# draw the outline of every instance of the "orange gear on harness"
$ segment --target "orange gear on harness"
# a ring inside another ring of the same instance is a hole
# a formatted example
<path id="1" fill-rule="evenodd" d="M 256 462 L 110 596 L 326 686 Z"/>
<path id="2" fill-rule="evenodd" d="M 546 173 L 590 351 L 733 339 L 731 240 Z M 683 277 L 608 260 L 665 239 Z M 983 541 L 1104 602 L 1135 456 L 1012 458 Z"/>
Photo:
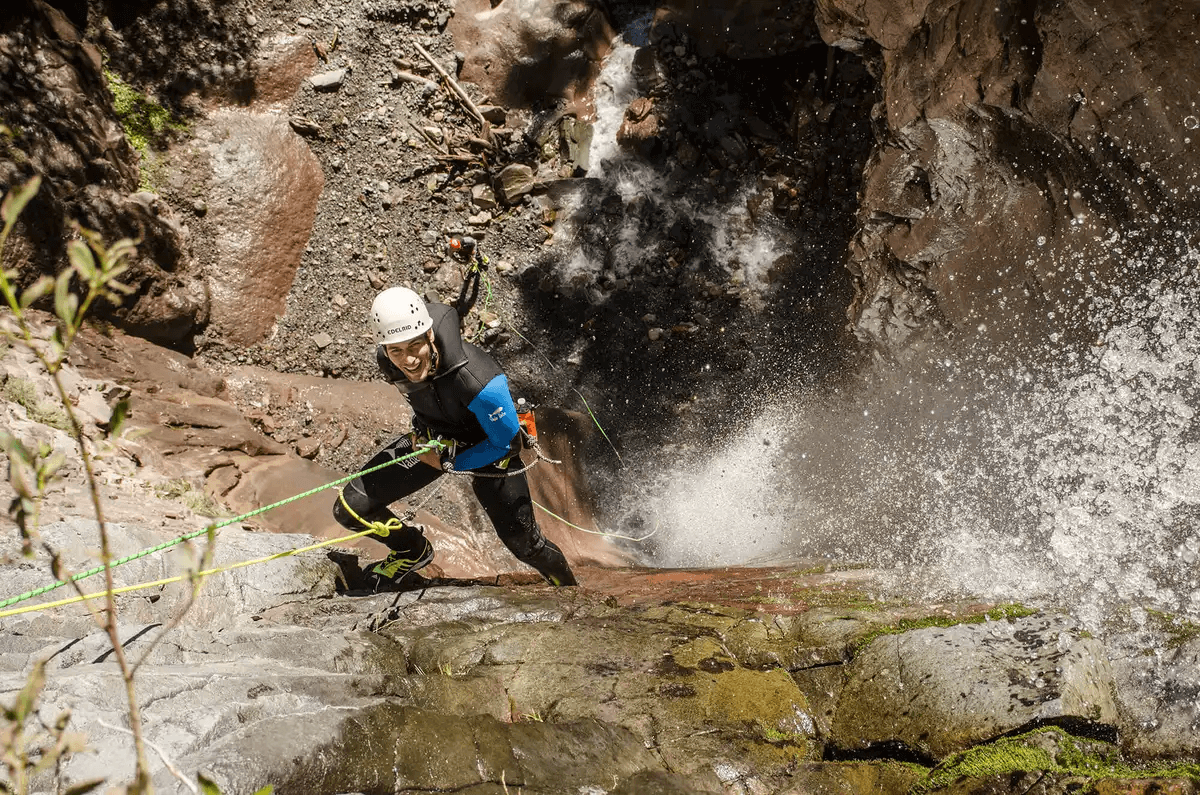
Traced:
<path id="1" fill-rule="evenodd" d="M 533 404 L 529 403 L 523 398 L 519 398 L 516 405 L 518 421 L 521 430 L 523 446 L 527 449 L 535 448 L 538 443 L 538 438 Z"/>

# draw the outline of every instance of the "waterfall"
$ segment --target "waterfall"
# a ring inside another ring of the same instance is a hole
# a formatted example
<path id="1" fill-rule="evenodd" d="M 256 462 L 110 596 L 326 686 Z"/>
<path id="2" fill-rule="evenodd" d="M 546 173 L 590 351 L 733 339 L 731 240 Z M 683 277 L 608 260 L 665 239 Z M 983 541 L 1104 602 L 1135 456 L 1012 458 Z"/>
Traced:
<path id="1" fill-rule="evenodd" d="M 1200 538 L 1195 527 L 1200 516 L 1200 393 L 1200 288 L 1196 274 L 1200 253 L 1181 232 L 1160 246 L 1116 235 L 1109 245 L 1128 248 L 1128 268 L 1153 280 L 1134 289 L 1109 288 L 1092 296 L 1090 323 L 1103 332 L 1087 346 L 1060 351 L 1053 365 L 1035 365 L 994 345 L 947 342 L 906 366 L 875 364 L 836 390 L 810 388 L 802 377 L 781 377 L 725 435 L 680 441 L 628 461 L 620 475 L 621 493 L 608 508 L 615 526 L 654 536 L 638 548 L 647 564 L 680 567 L 812 563 L 874 566 L 890 572 L 895 583 L 928 597 L 962 597 L 1067 605 L 1092 624 L 1119 605 L 1135 611 L 1151 607 L 1200 618 Z M 754 271 L 778 256 L 779 241 L 802 252 L 810 242 L 790 239 L 787 230 L 754 224 L 744 214 L 745 196 L 702 208 L 684 197 L 675 203 L 658 173 L 619 152 L 614 140 L 621 113 L 632 95 L 627 83 L 633 48 L 618 42 L 598 88 L 593 175 L 615 186 L 626 201 L 640 195 L 661 204 L 667 216 L 703 213 L 718 254 L 747 285 L 770 290 Z M 620 262 L 647 256 L 645 243 L 632 233 L 617 242 Z M 1063 266 L 1086 268 L 1077 256 Z M 1048 350 L 1063 344 L 1051 336 Z"/>

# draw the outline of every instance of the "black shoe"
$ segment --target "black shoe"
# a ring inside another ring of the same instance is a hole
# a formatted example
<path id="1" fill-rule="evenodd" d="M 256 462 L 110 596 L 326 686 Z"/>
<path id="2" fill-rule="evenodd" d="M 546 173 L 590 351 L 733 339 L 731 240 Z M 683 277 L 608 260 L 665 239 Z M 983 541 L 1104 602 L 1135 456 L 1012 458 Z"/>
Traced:
<path id="1" fill-rule="evenodd" d="M 547 539 L 542 547 L 533 555 L 523 561 L 534 568 L 546 579 L 548 583 L 557 587 L 566 586 L 576 586 L 577 582 L 565 556 L 557 546 Z"/>

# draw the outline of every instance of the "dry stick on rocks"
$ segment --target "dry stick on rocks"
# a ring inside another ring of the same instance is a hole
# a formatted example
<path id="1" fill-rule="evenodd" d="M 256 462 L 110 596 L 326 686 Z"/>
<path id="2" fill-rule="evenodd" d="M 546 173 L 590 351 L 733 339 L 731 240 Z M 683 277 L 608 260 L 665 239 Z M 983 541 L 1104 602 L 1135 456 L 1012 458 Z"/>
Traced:
<path id="1" fill-rule="evenodd" d="M 156 744 L 148 739 L 143 738 L 143 741 L 152 749 L 157 752 L 168 771 L 176 778 L 180 781 L 195 795 L 200 795 L 199 791 L 196 786 L 182 774 L 172 762 L 165 752 Z M 133 734 L 133 732 L 127 728 L 110 724 L 100 719 L 98 723 L 103 727 L 111 730 Z"/>
<path id="2" fill-rule="evenodd" d="M 394 72 L 396 79 L 428 87 L 436 91 L 438 88 L 438 84 L 424 77 L 405 71 L 402 70 Z"/>
<path id="3" fill-rule="evenodd" d="M 446 82 L 449 87 L 462 102 L 469 112 L 473 115 L 483 131 L 485 136 L 489 137 L 488 124 L 477 107 L 467 94 L 442 66 L 437 63 L 433 58 L 419 43 L 414 41 L 414 45 L 418 51 L 431 65 Z"/>
<path id="4" fill-rule="evenodd" d="M 450 155 L 449 149 L 442 146 L 428 133 L 410 120 L 408 120 L 409 125 L 417 132 L 437 151 L 443 155 Z"/>

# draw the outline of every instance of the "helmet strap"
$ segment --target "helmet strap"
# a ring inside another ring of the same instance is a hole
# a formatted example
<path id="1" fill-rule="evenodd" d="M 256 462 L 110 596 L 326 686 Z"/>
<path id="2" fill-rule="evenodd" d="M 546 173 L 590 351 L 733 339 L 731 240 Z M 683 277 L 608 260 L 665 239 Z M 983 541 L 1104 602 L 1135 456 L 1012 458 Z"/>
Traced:
<path id="1" fill-rule="evenodd" d="M 431 375 L 437 372 L 440 357 L 438 348 L 436 344 L 432 330 L 427 333 L 431 351 L 430 360 L 431 360 L 430 369 L 430 373 Z"/>

